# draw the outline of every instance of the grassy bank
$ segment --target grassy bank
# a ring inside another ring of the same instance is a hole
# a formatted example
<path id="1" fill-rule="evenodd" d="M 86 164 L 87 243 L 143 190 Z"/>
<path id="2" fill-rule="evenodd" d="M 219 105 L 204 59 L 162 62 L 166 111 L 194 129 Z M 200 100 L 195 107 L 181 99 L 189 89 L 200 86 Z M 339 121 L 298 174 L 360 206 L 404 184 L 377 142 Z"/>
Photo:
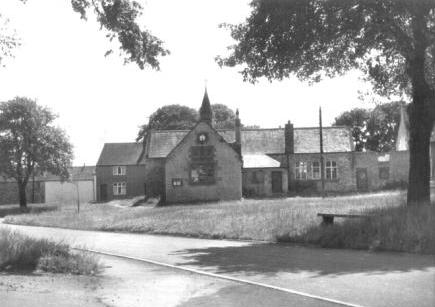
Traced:
<path id="1" fill-rule="evenodd" d="M 367 214 L 374 215 L 374 217 L 369 219 L 346 220 L 342 223 L 337 223 L 330 226 L 324 226 L 314 225 L 302 233 L 297 235 L 289 233 L 278 237 L 278 241 L 283 242 L 308 243 L 333 248 L 346 248 L 376 250 L 398 251 L 435 254 L 435 205 L 423 206 L 407 207 L 403 205 L 398 207 L 381 208 L 366 210 Z"/>
<path id="2" fill-rule="evenodd" d="M 55 243 L 47 240 L 35 239 L 13 232 L 4 229 L 0 229 L 0 271 L 32 271 L 36 269 L 47 272 L 60 273 L 68 273 L 82 275 L 94 275 L 100 271 L 100 266 L 96 258 L 90 255 L 79 253 L 72 253 L 68 245 Z"/>
<path id="3" fill-rule="evenodd" d="M 104 204 L 83 205 L 79 215 L 74 206 L 60 206 L 56 211 L 10 216 L 5 219 L 7 223 L 41 226 L 52 226 L 78 229 L 167 234 L 211 238 L 244 239 L 273 241 L 286 235 L 295 236 L 304 233 L 311 227 L 319 224 L 320 220 L 315 216 L 319 212 L 330 212 L 355 213 L 369 209 L 395 206 L 403 201 L 403 194 L 396 192 L 325 198 L 297 198 L 262 200 L 249 200 L 203 204 L 151 208 L 143 207 L 133 207 L 121 208 Z"/>

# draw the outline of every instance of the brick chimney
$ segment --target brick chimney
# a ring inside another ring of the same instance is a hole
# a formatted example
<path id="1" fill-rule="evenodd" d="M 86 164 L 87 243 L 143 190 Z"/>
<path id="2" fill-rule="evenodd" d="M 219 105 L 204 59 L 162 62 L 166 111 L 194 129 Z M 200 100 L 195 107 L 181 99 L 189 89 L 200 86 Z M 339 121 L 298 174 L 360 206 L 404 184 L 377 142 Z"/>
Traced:
<path id="1" fill-rule="evenodd" d="M 289 120 L 288 122 L 285 126 L 285 153 L 288 154 L 293 154 L 294 152 L 294 129 L 293 125 Z"/>

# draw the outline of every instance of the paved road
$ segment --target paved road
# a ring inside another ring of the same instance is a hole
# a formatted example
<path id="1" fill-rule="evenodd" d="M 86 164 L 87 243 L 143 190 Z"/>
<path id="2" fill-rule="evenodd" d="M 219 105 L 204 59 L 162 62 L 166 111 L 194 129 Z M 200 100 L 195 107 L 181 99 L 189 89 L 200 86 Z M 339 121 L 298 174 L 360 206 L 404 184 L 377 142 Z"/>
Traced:
<path id="1" fill-rule="evenodd" d="M 393 253 L 379 253 L 299 247 L 293 245 L 259 244 L 219 240 L 208 240 L 161 236 L 82 231 L 9 225 L 4 227 L 9 227 L 34 236 L 61 240 L 75 246 L 84 246 L 98 251 L 152 260 L 199 270 L 276 286 L 364 306 L 412 306 L 431 307 L 435 306 L 435 257 Z M 212 301 L 211 297 L 216 297 L 217 306 L 236 301 L 240 296 L 230 288 L 221 288 L 213 293 L 193 298 L 184 306 L 200 306 Z M 244 298 L 258 302 L 262 299 L 278 298 L 278 294 L 254 296 L 262 291 L 252 292 L 252 286 L 237 285 L 247 290 Z M 273 304 L 264 304 L 280 306 L 279 299 Z M 303 301 L 313 302 L 309 298 Z"/>

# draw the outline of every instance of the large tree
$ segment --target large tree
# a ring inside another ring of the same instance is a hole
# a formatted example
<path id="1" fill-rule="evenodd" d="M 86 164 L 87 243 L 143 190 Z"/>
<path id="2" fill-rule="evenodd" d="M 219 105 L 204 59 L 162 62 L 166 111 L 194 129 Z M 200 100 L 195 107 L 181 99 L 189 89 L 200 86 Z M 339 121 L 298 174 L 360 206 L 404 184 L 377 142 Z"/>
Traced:
<path id="1" fill-rule="evenodd" d="M 96 17 L 101 29 L 105 30 L 107 38 L 111 41 L 118 40 L 121 52 L 126 63 L 130 62 L 135 63 L 142 69 L 147 65 L 154 69 L 159 69 L 159 57 L 170 53 L 163 46 L 163 42 L 158 38 L 154 36 L 147 30 L 140 27 L 138 21 L 143 9 L 139 2 L 130 0 L 71 0 L 72 9 L 80 15 L 82 19 L 86 20 L 90 14 Z M 6 29 L 0 27 L 0 61 L 5 55 L 9 55 L 11 51 L 19 42 L 16 36 L 4 33 Z M 110 54 L 114 50 L 107 50 L 106 55 Z M 19 0 L 25 3 L 32 0 Z"/>
<path id="2" fill-rule="evenodd" d="M 373 109 L 355 108 L 349 111 L 345 111 L 335 118 L 333 125 L 344 126 L 349 126 L 352 130 L 352 135 L 356 151 L 363 151 L 365 150 L 381 152 L 387 152 L 395 149 L 396 140 L 400 118 L 400 110 L 403 103 L 399 101 L 395 101 L 378 105 Z"/>
<path id="3" fill-rule="evenodd" d="M 138 142 L 143 140 L 148 130 L 188 130 L 194 127 L 198 120 L 199 116 L 197 110 L 182 105 L 175 104 L 164 106 L 156 110 L 149 118 L 148 123 L 141 125 L 136 140 Z M 235 125 L 235 115 L 234 111 L 224 104 L 212 104 L 211 106 L 213 114 L 213 123 L 215 128 L 220 129 L 233 129 Z"/>
<path id="4" fill-rule="evenodd" d="M 245 79 L 252 81 L 264 76 L 270 79 L 282 79 L 294 74 L 301 80 L 318 81 L 325 76 L 331 77 L 342 74 L 353 69 L 359 69 L 365 73 L 366 78 L 372 82 L 377 93 L 387 95 L 393 93 L 409 94 L 411 102 L 408 108 L 410 123 L 410 159 L 408 205 L 430 203 L 429 177 L 429 148 L 430 136 L 435 118 L 434 70 L 435 66 L 435 0 L 255 0 L 251 2 L 252 12 L 244 23 L 230 26 L 232 37 L 238 42 L 231 48 L 231 54 L 224 58 L 218 58 L 219 64 L 231 66 L 243 64 L 242 73 Z"/>
<path id="5" fill-rule="evenodd" d="M 39 175 L 44 172 L 49 172 L 55 175 L 59 175 L 63 179 L 68 178 L 68 168 L 71 164 L 72 156 L 72 147 L 67 138 L 63 130 L 52 125 L 56 117 L 49 109 L 37 105 L 35 101 L 27 98 L 19 97 L 12 100 L 0 103 L 0 174 L 5 177 L 15 179 L 18 185 L 20 207 L 24 208 L 27 206 L 26 189 L 27 184 L 30 178 L 34 175 L 37 169 Z"/>

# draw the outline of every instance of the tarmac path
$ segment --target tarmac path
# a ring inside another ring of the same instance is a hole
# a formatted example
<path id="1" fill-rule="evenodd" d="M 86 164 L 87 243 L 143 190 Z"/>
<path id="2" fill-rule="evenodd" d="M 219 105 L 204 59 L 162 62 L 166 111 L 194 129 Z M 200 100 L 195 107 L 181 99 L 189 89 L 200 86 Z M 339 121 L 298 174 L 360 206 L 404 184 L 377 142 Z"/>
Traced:
<path id="1" fill-rule="evenodd" d="M 22 232 L 33 237 L 46 238 L 67 243 L 75 247 L 89 249 L 103 253 L 150 261 L 146 263 L 129 259 L 129 263 L 141 264 L 142 270 L 149 269 L 143 274 L 130 274 L 131 278 L 130 284 L 137 284 L 137 280 L 144 278 L 142 285 L 149 285 L 144 288 L 149 290 L 148 297 L 155 298 L 161 297 L 167 299 L 177 297 L 176 290 L 182 285 L 194 285 L 192 291 L 182 292 L 177 299 L 165 306 L 339 306 L 334 301 L 348 303 L 348 306 L 412 306 L 431 307 L 435 306 L 435 257 L 427 255 L 418 255 L 402 253 L 376 253 L 361 251 L 310 248 L 284 244 L 273 244 L 219 240 L 210 240 L 151 235 L 87 231 L 39 227 L 8 225 L 1 226 Z M 118 265 L 112 267 L 119 267 L 126 263 L 126 258 L 117 258 Z M 170 284 L 161 288 L 162 280 Z M 256 286 L 251 283 L 260 283 L 268 287 Z M 156 266 L 155 263 L 161 263 L 168 266 Z M 129 270 L 117 270 L 118 274 Z M 163 289 L 172 289 L 162 294 Z M 301 294 L 288 293 L 284 290 Z M 312 297 L 326 298 L 320 300 Z M 157 301 L 151 305 L 158 306 Z M 235 283 L 233 279 L 242 281 Z M 124 276 L 126 282 L 130 279 Z M 183 268 L 191 271 L 182 271 Z M 279 290 L 270 289 L 275 287 Z"/>

